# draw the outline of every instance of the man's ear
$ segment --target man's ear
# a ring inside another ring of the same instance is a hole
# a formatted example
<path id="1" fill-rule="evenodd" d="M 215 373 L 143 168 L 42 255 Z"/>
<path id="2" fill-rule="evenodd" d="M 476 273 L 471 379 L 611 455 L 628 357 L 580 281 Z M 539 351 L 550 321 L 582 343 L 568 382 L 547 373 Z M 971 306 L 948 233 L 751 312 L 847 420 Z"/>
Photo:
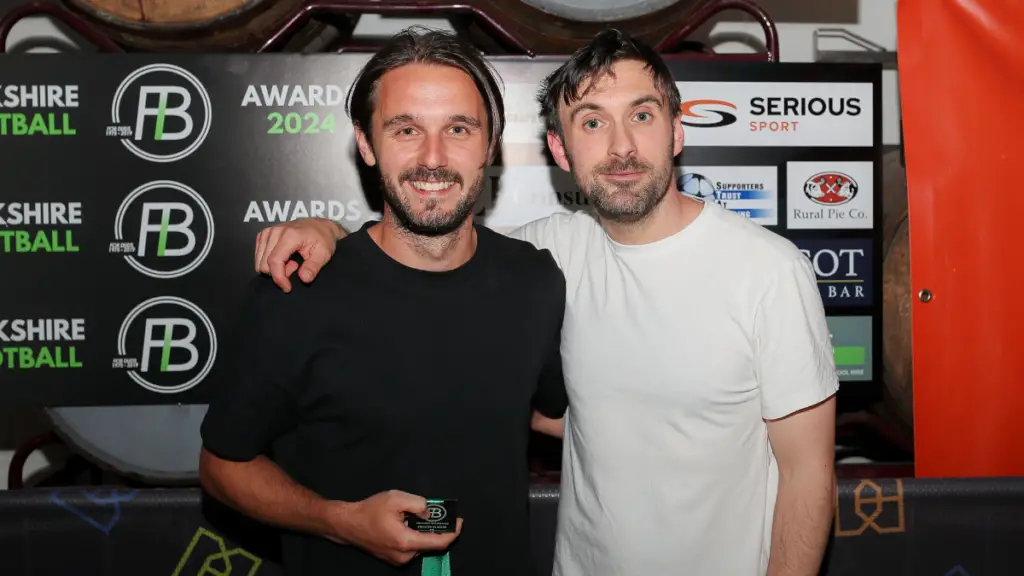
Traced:
<path id="1" fill-rule="evenodd" d="M 571 171 L 562 138 L 552 131 L 548 131 L 547 136 L 547 144 L 556 163 L 559 167 L 565 171 L 569 172 Z"/>
<path id="2" fill-rule="evenodd" d="M 679 156 L 683 149 L 685 138 L 683 125 L 681 121 L 682 116 L 680 112 L 673 117 L 673 136 L 674 142 L 673 153 L 673 157 Z"/>
<path id="3" fill-rule="evenodd" d="M 354 129 L 356 135 L 358 150 L 364 161 L 369 166 L 376 166 L 376 160 L 375 155 L 366 135 L 357 125 Z"/>

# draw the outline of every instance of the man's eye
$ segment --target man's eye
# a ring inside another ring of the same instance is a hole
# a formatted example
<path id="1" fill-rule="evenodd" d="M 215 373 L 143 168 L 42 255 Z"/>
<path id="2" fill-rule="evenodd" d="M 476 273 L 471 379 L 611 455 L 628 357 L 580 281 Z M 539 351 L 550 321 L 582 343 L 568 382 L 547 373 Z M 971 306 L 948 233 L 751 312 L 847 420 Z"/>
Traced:
<path id="1" fill-rule="evenodd" d="M 648 112 L 639 112 L 637 115 L 637 119 L 642 122 L 644 122 L 650 119 L 652 115 Z"/>
<path id="2" fill-rule="evenodd" d="M 600 126 L 600 122 L 597 120 L 589 120 L 585 122 L 584 126 L 589 129 L 596 129 Z"/>

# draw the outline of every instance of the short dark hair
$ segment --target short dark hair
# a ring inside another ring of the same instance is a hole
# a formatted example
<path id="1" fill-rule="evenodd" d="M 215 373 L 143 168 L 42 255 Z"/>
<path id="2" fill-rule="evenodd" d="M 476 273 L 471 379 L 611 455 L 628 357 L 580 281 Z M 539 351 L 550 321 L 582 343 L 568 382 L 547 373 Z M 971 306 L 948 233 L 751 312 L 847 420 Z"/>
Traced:
<path id="1" fill-rule="evenodd" d="M 505 123 L 503 99 L 499 77 L 490 64 L 477 49 L 453 33 L 413 25 L 394 36 L 373 55 L 360 71 L 349 90 L 346 103 L 348 114 L 354 124 L 370 138 L 372 126 L 372 117 L 377 101 L 377 92 L 380 80 L 385 73 L 406 65 L 419 63 L 453 67 L 466 73 L 472 78 L 486 105 L 489 129 L 488 143 L 491 154 L 500 149 L 501 138 Z"/>
<path id="2" fill-rule="evenodd" d="M 594 39 L 571 55 L 567 61 L 543 80 L 537 97 L 546 131 L 553 132 L 561 138 L 565 136 L 558 114 L 559 103 L 567 105 L 584 97 L 593 85 L 593 81 L 606 74 L 613 74 L 612 68 L 615 63 L 625 60 L 632 60 L 644 63 L 653 76 L 657 89 L 674 117 L 680 113 L 681 98 L 673 76 L 664 61 L 652 47 L 616 29 L 607 29 L 596 35 Z M 589 83 L 587 90 L 581 93 L 583 83 Z"/>

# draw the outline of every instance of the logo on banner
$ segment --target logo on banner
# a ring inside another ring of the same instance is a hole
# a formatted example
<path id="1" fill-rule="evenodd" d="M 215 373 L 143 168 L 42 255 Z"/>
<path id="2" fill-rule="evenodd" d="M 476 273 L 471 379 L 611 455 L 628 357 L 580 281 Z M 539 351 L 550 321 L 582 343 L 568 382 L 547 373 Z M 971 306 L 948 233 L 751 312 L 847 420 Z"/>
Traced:
<path id="1" fill-rule="evenodd" d="M 145 184 L 132 191 L 121 204 L 115 217 L 115 241 L 110 244 L 109 253 L 124 254 L 124 259 L 136 270 L 150 277 L 163 279 L 178 278 L 198 268 L 210 253 L 214 236 L 214 220 L 210 208 L 198 193 L 186 185 L 174 181 L 162 180 Z"/>
<path id="2" fill-rule="evenodd" d="M 873 303 L 872 292 L 872 243 L 870 239 L 842 239 L 816 240 L 794 239 L 793 241 L 804 255 L 811 261 L 823 301 L 826 306 L 869 306 Z"/>
<path id="3" fill-rule="evenodd" d="M 830 333 L 834 354 L 835 363 L 840 381 L 872 381 L 872 316 L 828 316 L 826 320 Z"/>
<path id="4" fill-rule="evenodd" d="M 229 546 L 224 538 L 202 527 L 199 526 L 171 576 L 254 576 L 258 572 L 262 559 L 240 547 Z"/>
<path id="5" fill-rule="evenodd" d="M 125 317 L 118 334 L 117 349 L 119 357 L 114 359 L 113 368 L 126 370 L 131 379 L 147 390 L 163 394 L 181 393 L 199 384 L 209 373 L 214 365 L 217 349 L 217 340 L 214 326 L 206 313 L 193 303 L 178 297 L 164 296 L 150 299 L 138 305 Z"/>
<path id="6" fill-rule="evenodd" d="M 485 185 L 475 208 L 474 216 L 482 212 L 487 226 L 497 230 L 512 229 L 556 213 L 567 213 L 590 209 L 590 204 L 569 173 L 555 167 L 539 165 L 513 165 L 487 168 L 485 175 Z"/>
<path id="7" fill-rule="evenodd" d="M 861 162 L 787 162 L 788 229 L 869 229 L 873 227 L 874 200 L 873 195 L 874 165 L 871 161 Z"/>
<path id="8" fill-rule="evenodd" d="M 83 363 L 78 357 L 76 344 L 86 340 L 86 321 L 82 318 L 40 318 L 22 319 L 0 319 L 0 367 L 9 370 L 26 370 L 44 368 L 56 368 L 63 369 L 83 367 Z"/>
<path id="9" fill-rule="evenodd" d="M 338 222 L 346 221 L 355 222 L 363 218 L 365 204 L 357 200 L 346 202 L 335 200 L 313 200 L 309 201 L 297 200 L 265 200 L 261 201 L 251 201 L 247 207 L 243 222 L 280 223 L 308 217 L 329 219 Z"/>
<path id="10" fill-rule="evenodd" d="M 683 102 L 681 108 L 682 124 L 686 126 L 712 128 L 727 126 L 737 122 L 736 105 L 730 102 L 721 100 L 706 100 L 694 100 Z"/>
<path id="11" fill-rule="evenodd" d="M 164 163 L 177 161 L 187 157 L 198 149 L 206 138 L 211 126 L 212 108 L 209 96 L 203 85 L 192 73 L 178 66 L 167 64 L 151 64 L 135 71 L 122 82 L 115 93 L 111 110 L 113 124 L 107 127 L 106 135 L 120 138 L 123 145 L 136 156 L 149 161 Z"/>
<path id="12" fill-rule="evenodd" d="M 345 96 L 341 86 L 332 84 L 327 85 L 248 85 L 241 103 L 242 107 L 286 108 L 291 111 L 272 111 L 267 116 L 267 134 L 304 134 L 335 133 L 335 120 L 334 113 L 328 109 L 343 107 Z"/>
<path id="13" fill-rule="evenodd" d="M 857 83 L 823 82 L 677 82 L 683 100 L 680 108 L 682 124 L 687 128 L 687 146 L 872 146 L 874 142 L 872 115 L 873 84 L 869 82 Z"/>
<path id="14" fill-rule="evenodd" d="M 852 499 L 839 499 L 837 494 L 836 510 L 834 518 L 834 534 L 838 537 L 848 537 L 859 536 L 869 530 L 881 535 L 906 532 L 904 492 L 901 478 L 895 479 L 863 479 L 854 490 Z"/>
<path id="15" fill-rule="evenodd" d="M 825 206 L 837 206 L 848 203 L 856 196 L 859 187 L 856 181 L 848 175 L 836 172 L 831 172 L 813 175 L 804 182 L 804 194 L 814 203 Z"/>
<path id="16" fill-rule="evenodd" d="M 82 225 L 82 202 L 0 202 L 0 243 L 5 254 L 18 253 L 53 253 L 80 252 L 80 247 L 75 243 L 74 232 L 70 227 Z"/>
<path id="17" fill-rule="evenodd" d="M 0 85 L 0 136 L 68 136 L 78 134 L 72 125 L 71 114 L 59 109 L 75 109 L 79 107 L 79 85 Z M 43 112 L 33 110 L 48 110 Z"/>
<path id="18" fill-rule="evenodd" d="M 721 206 L 728 210 L 744 216 L 761 225 L 774 226 L 778 224 L 777 168 L 773 166 L 704 166 L 700 167 L 683 167 L 684 172 L 677 182 L 678 188 L 682 193 L 707 202 L 712 202 Z"/>

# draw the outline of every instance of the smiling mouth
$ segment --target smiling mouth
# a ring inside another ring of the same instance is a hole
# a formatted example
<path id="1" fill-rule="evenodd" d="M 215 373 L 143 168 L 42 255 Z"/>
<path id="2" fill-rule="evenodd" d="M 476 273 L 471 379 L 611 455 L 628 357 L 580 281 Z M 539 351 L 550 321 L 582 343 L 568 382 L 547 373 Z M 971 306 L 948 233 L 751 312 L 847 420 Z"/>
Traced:
<path id="1" fill-rule="evenodd" d="M 409 181 L 410 185 L 416 190 L 421 193 L 428 194 L 434 194 L 446 192 L 454 187 L 455 183 L 451 181 Z"/>

